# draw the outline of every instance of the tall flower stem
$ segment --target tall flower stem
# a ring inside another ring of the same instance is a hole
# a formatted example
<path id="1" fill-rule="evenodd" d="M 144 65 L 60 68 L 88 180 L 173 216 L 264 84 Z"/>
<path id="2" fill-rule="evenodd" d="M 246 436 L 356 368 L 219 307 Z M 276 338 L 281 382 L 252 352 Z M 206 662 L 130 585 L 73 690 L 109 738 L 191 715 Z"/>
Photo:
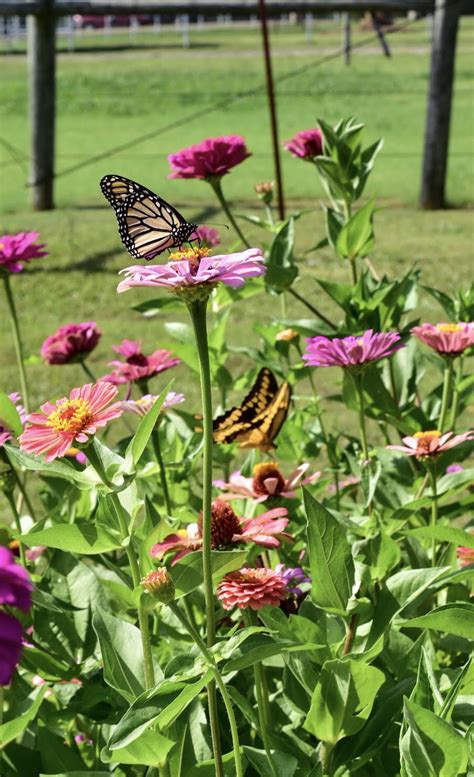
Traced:
<path id="1" fill-rule="evenodd" d="M 267 686 L 264 674 L 264 669 L 262 663 L 258 661 L 254 663 L 254 675 L 260 733 L 269 765 L 274 777 L 278 777 L 278 772 L 271 753 L 271 747 L 268 732 L 270 728 L 270 710 L 268 702 L 268 697 Z M 246 614 L 246 619 L 249 626 L 256 625 L 257 621 L 256 615 L 252 610 L 248 610 Z"/>
<path id="2" fill-rule="evenodd" d="M 29 400 L 28 387 L 24 363 L 24 357 L 17 313 L 8 275 L 3 276 L 4 287 L 8 305 L 15 349 L 20 380 L 22 399 L 23 405 L 27 414 L 29 413 Z"/>
<path id="3" fill-rule="evenodd" d="M 363 387 L 363 377 L 362 373 L 355 373 L 353 376 L 355 385 L 359 400 L 358 404 L 359 406 L 358 410 L 359 424 L 363 460 L 361 467 L 363 473 L 366 468 L 370 477 L 371 466 L 370 462 L 365 419 L 365 401 Z M 367 506 L 369 516 L 372 511 L 370 502 Z"/>
<path id="4" fill-rule="evenodd" d="M 30 515 L 35 523 L 37 521 L 34 509 L 26 489 L 26 476 L 24 481 L 22 480 L 15 468 L 10 464 L 12 471 L 13 477 L 20 493 L 22 499 L 25 503 L 28 509 Z"/>
<path id="5" fill-rule="evenodd" d="M 208 179 L 224 212 L 231 223 L 235 231 L 239 238 L 246 247 L 247 248 L 252 248 L 244 236 L 232 213 L 223 193 L 221 182 L 220 178 Z"/>
<path id="6" fill-rule="evenodd" d="M 175 615 L 186 629 L 208 663 L 213 673 L 225 706 L 229 722 L 231 733 L 235 766 L 236 777 L 243 777 L 243 771 L 237 725 L 231 700 L 226 687 L 213 656 L 196 630 L 186 618 L 176 603 L 170 603 L 170 607 Z"/>
<path id="7" fill-rule="evenodd" d="M 337 331 L 337 327 L 323 314 L 311 303 L 307 300 L 301 295 L 292 288 L 294 287 L 290 287 L 286 290 L 294 297 L 304 305 L 315 315 L 321 320 L 329 326 L 333 331 Z"/>
<path id="8" fill-rule="evenodd" d="M 460 391 L 460 387 L 463 375 L 463 357 L 461 356 L 458 360 L 455 378 L 454 381 L 451 409 L 449 428 L 450 430 L 455 431 L 458 412 L 459 399 Z"/>
<path id="9" fill-rule="evenodd" d="M 442 396 L 440 414 L 438 424 L 438 429 L 442 432 L 444 428 L 448 411 L 453 379 L 453 359 L 448 357 L 447 358 L 444 372 Z"/>
<path id="10" fill-rule="evenodd" d="M 436 467 L 436 463 L 431 463 L 429 470 L 429 474 L 432 492 L 432 499 L 430 527 L 436 527 L 438 520 L 438 503 L 437 488 Z M 433 536 L 431 543 L 431 565 L 432 567 L 436 566 L 436 540 Z"/>
<path id="11" fill-rule="evenodd" d="M 172 506 L 169 492 L 166 471 L 161 451 L 161 449 L 158 426 L 159 422 L 153 431 L 151 436 L 152 444 L 156 460 L 158 464 L 160 474 L 160 478 L 166 510 L 168 515 L 172 515 Z M 140 382 L 140 388 L 143 396 L 147 395 L 150 393 L 147 380 L 143 378 Z"/>
<path id="12" fill-rule="evenodd" d="M 98 382 L 97 381 L 96 377 L 94 375 L 87 364 L 85 360 L 80 360 L 80 364 L 83 370 L 89 379 L 94 383 Z"/>
<path id="13" fill-rule="evenodd" d="M 211 537 L 212 464 L 212 456 L 213 436 L 211 380 L 206 317 L 207 299 L 187 303 L 192 322 L 198 354 L 199 363 L 203 420 L 203 476 L 202 513 L 202 551 L 203 573 L 206 620 L 206 639 L 208 648 L 214 644 L 215 636 L 214 592 L 212 578 Z M 209 715 L 216 771 L 217 777 L 221 777 L 224 773 L 222 759 L 215 683 L 211 682 L 208 686 L 208 695 Z"/>
<path id="14" fill-rule="evenodd" d="M 20 518 L 14 499 L 13 492 L 7 491 L 5 494 L 7 500 L 11 508 L 13 515 L 16 529 L 19 535 L 22 535 L 22 530 Z M 26 569 L 27 563 L 25 549 L 21 539 L 19 539 L 18 543 L 20 558 L 22 564 Z"/>
<path id="15" fill-rule="evenodd" d="M 321 742 L 319 753 L 322 770 L 322 777 L 329 777 L 331 773 L 332 752 L 334 747 L 335 746 L 328 742 Z"/>
<path id="16" fill-rule="evenodd" d="M 132 538 L 130 534 L 123 508 L 117 493 L 111 489 L 109 495 L 119 525 L 121 538 L 125 545 L 134 589 L 140 585 L 141 578 L 138 560 L 133 548 Z M 148 614 L 142 606 L 138 605 L 137 612 L 142 645 L 144 672 L 146 687 L 151 689 L 155 684 L 154 668 L 151 647 Z M 86 453 L 89 461 L 105 485 L 110 488 L 113 486 L 108 479 L 96 450 L 93 442 L 87 446 Z"/>

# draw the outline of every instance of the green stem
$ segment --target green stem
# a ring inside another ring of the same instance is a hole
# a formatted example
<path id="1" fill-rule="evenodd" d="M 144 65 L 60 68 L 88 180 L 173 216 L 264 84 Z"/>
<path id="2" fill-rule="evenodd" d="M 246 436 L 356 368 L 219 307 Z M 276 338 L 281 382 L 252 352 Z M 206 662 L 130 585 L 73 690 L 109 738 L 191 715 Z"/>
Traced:
<path id="1" fill-rule="evenodd" d="M 320 761 L 322 768 L 322 777 L 330 777 L 332 771 L 331 766 L 332 756 L 332 752 L 334 747 L 335 746 L 328 742 L 321 742 L 320 749 Z"/>
<path id="2" fill-rule="evenodd" d="M 358 621 L 359 621 L 359 613 L 354 613 L 351 618 L 347 627 L 346 636 L 343 647 L 342 652 L 343 657 L 349 654 L 352 648 L 353 642 L 356 635 Z"/>
<path id="3" fill-rule="evenodd" d="M 351 273 L 352 277 L 353 284 L 354 286 L 356 285 L 358 280 L 356 263 L 356 259 L 354 258 L 350 258 Z"/>
<path id="4" fill-rule="evenodd" d="M 85 360 L 80 360 L 80 364 L 83 370 L 89 379 L 94 383 L 98 382 L 97 381 L 96 377 L 94 375 L 87 364 Z"/>
<path id="5" fill-rule="evenodd" d="M 24 358 L 18 318 L 8 275 L 3 276 L 5 292 L 9 309 L 13 337 L 19 373 L 22 399 L 23 405 L 27 414 L 29 413 L 29 399 L 28 388 L 24 363 Z"/>
<path id="6" fill-rule="evenodd" d="M 365 462 L 369 462 L 369 452 L 367 438 L 365 419 L 365 402 L 363 388 L 363 379 L 361 374 L 353 376 L 359 400 L 359 407 L 358 411 L 359 423 L 359 427 L 361 438 L 362 451 L 365 465 L 366 466 Z"/>
<path id="7" fill-rule="evenodd" d="M 194 627 L 186 618 L 174 601 L 169 605 L 173 612 L 188 632 L 208 663 L 210 668 L 213 673 L 224 703 L 228 717 L 231 731 L 236 777 L 243 777 L 243 770 L 241 758 L 241 752 L 237 725 L 231 701 L 226 687 L 212 654 L 207 647 Z"/>
<path id="8" fill-rule="evenodd" d="M 22 530 L 20 518 L 15 502 L 14 495 L 10 490 L 5 493 L 6 498 L 10 505 L 13 515 L 16 528 L 19 535 L 22 535 Z M 22 564 L 26 569 L 27 565 L 27 562 L 24 545 L 19 538 L 19 547 L 20 559 Z"/>
<path id="9" fill-rule="evenodd" d="M 25 482 L 21 478 L 14 467 L 10 465 L 15 482 L 22 497 L 34 522 L 37 521 L 35 513 L 30 499 L 25 487 Z M 25 481 L 26 479 L 26 472 L 25 474 Z"/>
<path id="10" fill-rule="evenodd" d="M 212 576 L 211 535 L 212 466 L 213 446 L 213 430 L 211 380 L 206 318 L 207 300 L 201 301 L 189 302 L 188 306 L 193 326 L 199 360 L 203 424 L 203 481 L 202 504 L 202 552 L 203 574 L 206 620 L 206 638 L 208 646 L 213 646 L 215 638 L 214 594 Z M 216 772 L 217 777 L 221 777 L 224 773 L 220 742 L 219 724 L 215 683 L 208 684 L 208 695 L 209 715 Z"/>
<path id="11" fill-rule="evenodd" d="M 436 467 L 434 463 L 430 466 L 429 475 L 431 483 L 432 495 L 432 504 L 430 526 L 432 527 L 436 527 L 438 522 L 438 505 L 437 488 Z M 431 565 L 432 567 L 436 566 L 436 539 L 432 537 L 431 546 Z"/>
<path id="12" fill-rule="evenodd" d="M 159 435 L 159 429 L 155 428 L 152 433 L 152 444 L 155 456 L 159 467 L 161 483 L 166 510 L 168 515 L 172 515 L 172 506 L 168 486 L 165 466 L 161 452 L 161 449 Z"/>
<path id="13" fill-rule="evenodd" d="M 290 293 L 310 310 L 315 315 L 321 320 L 329 326 L 332 330 L 337 331 L 337 327 L 323 314 L 313 305 L 301 295 L 297 292 L 291 287 L 286 290 Z"/>
<path id="14" fill-rule="evenodd" d="M 215 179 L 208 179 L 218 199 L 221 206 L 239 238 L 246 247 L 247 248 L 251 248 L 251 246 L 244 236 L 235 220 L 223 193 L 220 177 Z"/>
<path id="15" fill-rule="evenodd" d="M 444 429 L 449 405 L 449 401 L 451 393 L 453 373 L 453 358 L 447 357 L 446 365 L 444 370 L 443 387 L 440 414 L 438 424 L 438 429 L 441 433 Z"/>
<path id="16" fill-rule="evenodd" d="M 270 768 L 274 777 L 278 777 L 278 773 L 271 752 L 271 747 L 268 732 L 270 728 L 270 710 L 268 700 L 268 694 L 266 680 L 264 676 L 264 669 L 262 663 L 258 661 L 254 663 L 254 675 L 260 733 L 264 748 Z M 256 625 L 257 621 L 256 614 L 250 610 L 246 614 L 246 619 L 249 626 Z"/>
<path id="17" fill-rule="evenodd" d="M 452 402 L 450 418 L 449 429 L 455 432 L 457 418 L 460 393 L 460 386 L 463 375 L 463 357 L 461 356 L 458 360 L 456 374 L 454 382 Z"/>

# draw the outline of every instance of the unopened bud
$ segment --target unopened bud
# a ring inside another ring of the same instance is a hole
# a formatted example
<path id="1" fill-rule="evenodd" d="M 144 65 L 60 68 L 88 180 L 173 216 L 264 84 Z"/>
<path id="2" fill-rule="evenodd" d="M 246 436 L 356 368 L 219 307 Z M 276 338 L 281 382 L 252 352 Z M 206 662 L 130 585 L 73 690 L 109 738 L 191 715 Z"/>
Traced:
<path id="1" fill-rule="evenodd" d="M 271 204 L 273 197 L 274 181 L 269 181 L 256 184 L 254 188 L 259 198 L 267 205 Z"/>
<path id="2" fill-rule="evenodd" d="M 276 341 L 290 341 L 295 339 L 299 337 L 299 333 L 294 329 L 288 328 L 277 333 L 275 337 Z"/>
<path id="3" fill-rule="evenodd" d="M 152 571 L 141 580 L 141 585 L 143 589 L 157 601 L 166 604 L 168 604 L 174 600 L 175 596 L 175 585 L 168 571 L 164 566 L 160 568 Z"/>
<path id="4" fill-rule="evenodd" d="M 2 492 L 6 495 L 12 494 L 15 488 L 15 478 L 13 473 L 11 469 L 7 469 L 0 471 L 0 492 Z"/>

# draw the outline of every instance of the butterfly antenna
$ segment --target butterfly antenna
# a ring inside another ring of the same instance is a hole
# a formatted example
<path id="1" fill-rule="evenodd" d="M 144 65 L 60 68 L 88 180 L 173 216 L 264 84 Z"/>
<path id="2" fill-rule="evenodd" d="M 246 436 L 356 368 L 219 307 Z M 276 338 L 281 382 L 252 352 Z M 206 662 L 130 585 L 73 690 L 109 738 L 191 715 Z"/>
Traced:
<path id="1" fill-rule="evenodd" d="M 226 228 L 228 231 L 230 228 L 228 224 L 219 223 L 215 222 L 210 222 L 206 221 L 206 226 L 217 226 Z"/>

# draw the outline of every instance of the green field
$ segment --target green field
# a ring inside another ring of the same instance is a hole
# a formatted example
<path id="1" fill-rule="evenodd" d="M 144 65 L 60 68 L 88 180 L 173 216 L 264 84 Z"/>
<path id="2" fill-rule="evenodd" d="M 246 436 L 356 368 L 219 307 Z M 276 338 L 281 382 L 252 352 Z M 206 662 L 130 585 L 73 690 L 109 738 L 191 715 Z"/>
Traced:
<path id="1" fill-rule="evenodd" d="M 36 262 L 12 283 L 20 305 L 26 352 L 34 358 L 44 338 L 63 322 L 95 319 L 105 333 L 91 363 L 100 375 L 111 356 L 110 345 L 126 337 L 142 336 L 148 349 L 166 343 L 161 320 L 144 321 L 128 307 L 146 295 L 139 292 L 116 296 L 117 269 L 131 263 L 117 236 L 113 214 L 102 198 L 97 182 L 104 173 L 117 172 L 137 179 L 175 203 L 189 220 L 223 222 L 223 215 L 216 207 L 209 187 L 201 181 L 169 181 L 166 154 L 211 135 L 243 133 L 253 156 L 226 178 L 225 189 L 241 211 L 259 207 L 253 194 L 253 183 L 273 177 L 266 105 L 263 93 L 243 98 L 223 110 L 212 110 L 217 100 L 257 87 L 264 78 L 257 30 L 236 28 L 191 31 L 191 49 L 182 49 L 178 33 L 142 31 L 136 35 L 115 30 L 108 41 L 102 32 L 86 33 L 76 40 L 81 49 L 58 56 L 58 91 L 56 212 L 32 214 L 28 209 L 27 170 L 28 139 L 26 61 L 24 53 L 1 50 L 2 83 L 0 100 L 1 142 L 0 232 L 38 229 L 49 247 L 50 257 Z M 339 47 L 339 28 L 335 22 L 315 22 L 312 42 L 306 41 L 303 28 L 275 26 L 272 31 L 281 138 L 314 124 L 318 116 L 331 122 L 354 113 L 367 124 L 367 142 L 383 136 L 386 142 L 367 194 L 376 197 L 381 208 L 376 221 L 377 246 L 372 258 L 378 269 L 394 275 L 417 263 L 426 282 L 449 291 L 466 283 L 472 258 L 473 226 L 471 206 L 474 201 L 472 98 L 474 22 L 463 18 L 459 40 L 447 195 L 455 209 L 424 214 L 417 209 L 429 66 L 429 44 L 424 20 L 389 38 L 394 57 L 384 60 L 375 40 L 355 51 L 351 67 L 345 67 L 339 57 L 323 63 L 322 58 Z M 323 195 L 314 169 L 284 153 L 284 180 L 289 209 L 303 206 L 315 209 L 298 224 L 301 254 L 324 236 L 320 205 Z M 46 368 L 32 358 L 29 370 L 34 401 L 45 399 L 82 380 L 77 368 Z M 347 277 L 347 268 L 337 264 L 328 251 L 322 251 L 301 261 L 301 276 Z M 18 387 L 8 324 L 3 316 L 0 337 L 1 389 L 11 391 Z M 183 118 L 181 126 L 107 157 L 109 150 Z M 429 321 L 441 320 L 443 314 L 429 297 L 422 298 L 420 310 Z M 232 327 L 232 343 L 249 342 L 250 325 Z M 331 312 L 312 278 L 304 285 L 324 311 Z M 267 299 L 258 306 L 258 321 L 269 317 L 275 307 L 273 299 Z M 73 165 L 86 162 L 97 155 L 105 157 L 69 174 L 60 174 Z M 353 27 L 355 44 L 371 36 Z M 284 81 L 279 79 L 306 65 L 307 71 Z M 224 234 L 224 250 L 233 245 L 232 232 Z M 253 242 L 259 245 L 263 233 L 248 230 Z M 289 311 L 291 317 L 305 315 L 303 307 Z M 257 318 L 251 302 L 247 303 L 250 318 Z M 236 324 L 241 322 L 245 308 L 240 307 Z M 205 116 L 193 116 L 206 108 Z"/>

